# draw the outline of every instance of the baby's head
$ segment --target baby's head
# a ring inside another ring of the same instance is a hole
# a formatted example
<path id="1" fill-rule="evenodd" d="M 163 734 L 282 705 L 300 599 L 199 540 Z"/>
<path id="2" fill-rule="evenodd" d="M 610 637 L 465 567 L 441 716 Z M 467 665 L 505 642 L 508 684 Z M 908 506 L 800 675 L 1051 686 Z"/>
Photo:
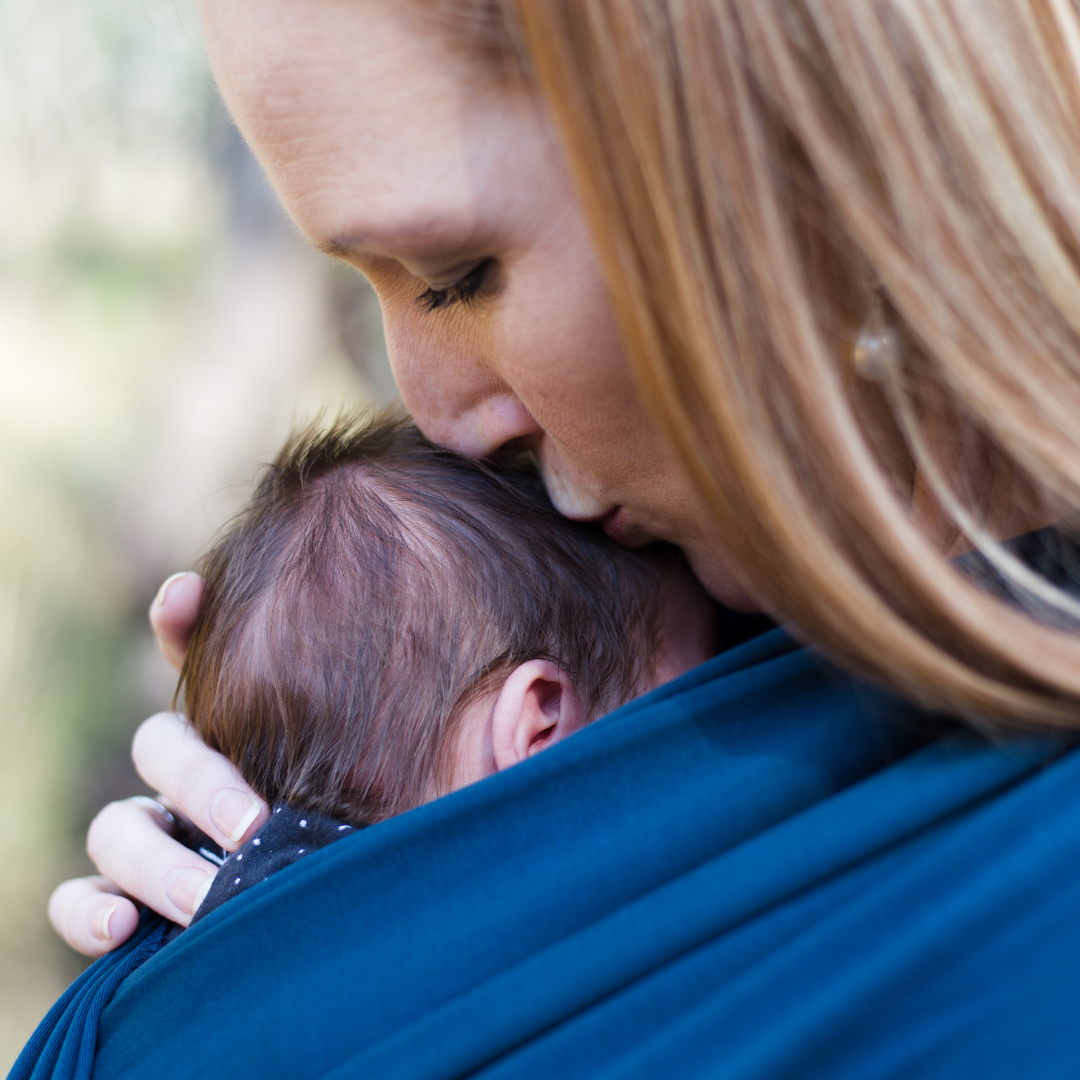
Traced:
<path id="1" fill-rule="evenodd" d="M 662 547 L 638 554 L 618 547 L 596 526 L 567 521 L 552 508 L 534 471 L 527 468 L 493 469 L 426 443 L 411 423 L 397 416 L 295 435 L 263 477 L 249 505 L 203 561 L 204 601 L 181 678 L 188 718 L 207 744 L 225 754 L 264 798 L 326 813 L 354 825 L 379 821 L 514 763 L 699 662 L 711 654 L 713 610 L 676 551 Z"/>

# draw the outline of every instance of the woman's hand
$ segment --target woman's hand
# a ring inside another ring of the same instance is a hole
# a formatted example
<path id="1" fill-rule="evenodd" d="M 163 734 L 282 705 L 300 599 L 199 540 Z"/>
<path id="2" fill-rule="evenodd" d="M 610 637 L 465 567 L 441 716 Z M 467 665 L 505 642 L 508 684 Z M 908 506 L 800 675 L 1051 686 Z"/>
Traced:
<path id="1" fill-rule="evenodd" d="M 174 816 L 182 816 L 230 851 L 234 850 L 266 820 L 269 808 L 248 788 L 231 762 L 206 747 L 176 713 L 160 713 L 143 722 L 134 738 L 132 754 L 139 775 L 160 794 L 161 807 L 148 799 L 125 800 L 107 805 L 92 822 L 86 843 L 89 855 L 103 875 L 66 881 L 55 890 L 49 902 L 49 918 L 57 932 L 77 951 L 96 958 L 129 939 L 138 924 L 138 902 L 186 926 L 213 879 L 217 868 L 173 838 Z M 166 580 L 151 607 L 150 620 L 163 653 L 173 666 L 180 669 L 201 600 L 202 581 L 197 574 L 178 574 Z"/>

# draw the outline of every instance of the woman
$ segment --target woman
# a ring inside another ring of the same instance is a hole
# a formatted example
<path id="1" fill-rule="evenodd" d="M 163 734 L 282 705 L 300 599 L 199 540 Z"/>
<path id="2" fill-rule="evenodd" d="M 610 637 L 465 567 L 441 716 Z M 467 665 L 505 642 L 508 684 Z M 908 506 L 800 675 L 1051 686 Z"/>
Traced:
<path id="1" fill-rule="evenodd" d="M 964 0 L 527 0 L 204 0 L 210 58 L 228 104 L 294 218 L 313 243 L 365 273 L 380 294 L 393 369 L 406 402 L 427 436 L 475 456 L 534 450 L 556 507 L 572 518 L 602 520 L 613 537 L 632 546 L 660 538 L 679 544 L 712 596 L 732 609 L 775 613 L 853 672 L 874 677 L 911 700 L 996 728 L 1080 725 L 1078 602 L 1003 542 L 1063 520 L 1080 504 L 1080 19 L 1070 0 L 1017 0 L 1007 5 Z M 73 946 L 96 956 L 128 940 L 138 921 L 130 896 L 185 924 L 208 885 L 212 867 L 172 839 L 156 811 L 128 802 L 106 808 L 91 827 L 89 851 L 105 877 L 66 883 L 51 901 L 52 922 Z M 193 740 L 177 719 L 161 715 L 140 728 L 133 751 L 141 774 L 197 825 L 231 849 L 255 833 L 267 813 L 224 762 Z M 199 579 L 188 575 L 167 581 L 150 615 L 167 655 L 178 664 L 199 600 Z"/>

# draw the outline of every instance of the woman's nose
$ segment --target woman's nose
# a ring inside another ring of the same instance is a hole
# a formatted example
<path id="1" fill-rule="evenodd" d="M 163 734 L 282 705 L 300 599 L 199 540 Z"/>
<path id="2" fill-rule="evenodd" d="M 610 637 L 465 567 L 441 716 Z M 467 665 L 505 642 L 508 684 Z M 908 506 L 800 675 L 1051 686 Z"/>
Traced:
<path id="1" fill-rule="evenodd" d="M 433 405 L 423 399 L 416 405 L 411 404 L 403 389 L 403 396 L 422 432 L 435 443 L 471 457 L 494 461 L 503 460 L 538 447 L 543 432 L 533 417 L 512 391 L 497 392 L 455 407 L 452 393 Z"/>
<path id="2" fill-rule="evenodd" d="M 538 448 L 543 431 L 529 410 L 493 366 L 478 359 L 475 341 L 467 343 L 474 347 L 462 349 L 462 342 L 426 340 L 408 333 L 408 325 L 391 326 L 388 319 L 387 341 L 392 369 L 404 402 L 424 435 L 437 444 L 475 458 L 497 460 Z"/>

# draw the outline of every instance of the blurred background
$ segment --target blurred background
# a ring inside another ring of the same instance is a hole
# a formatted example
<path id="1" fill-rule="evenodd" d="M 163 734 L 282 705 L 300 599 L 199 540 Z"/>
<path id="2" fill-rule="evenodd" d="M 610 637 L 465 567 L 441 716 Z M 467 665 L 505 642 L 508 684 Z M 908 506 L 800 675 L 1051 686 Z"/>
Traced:
<path id="1" fill-rule="evenodd" d="M 150 639 L 145 612 L 165 575 L 190 566 L 213 533 L 242 504 L 258 466 L 276 451 L 292 423 L 346 406 L 394 398 L 376 302 L 362 278 L 308 250 L 277 206 L 261 172 L 225 115 L 208 72 L 194 0 L 0 0 L 0 821 L 0 1071 L 6 1072 L 39 1019 L 85 963 L 54 938 L 44 915 L 48 893 L 63 878 L 92 871 L 82 846 L 88 821 L 105 801 L 142 791 L 129 761 L 130 737 L 141 718 L 168 705 L 176 681 Z"/>

